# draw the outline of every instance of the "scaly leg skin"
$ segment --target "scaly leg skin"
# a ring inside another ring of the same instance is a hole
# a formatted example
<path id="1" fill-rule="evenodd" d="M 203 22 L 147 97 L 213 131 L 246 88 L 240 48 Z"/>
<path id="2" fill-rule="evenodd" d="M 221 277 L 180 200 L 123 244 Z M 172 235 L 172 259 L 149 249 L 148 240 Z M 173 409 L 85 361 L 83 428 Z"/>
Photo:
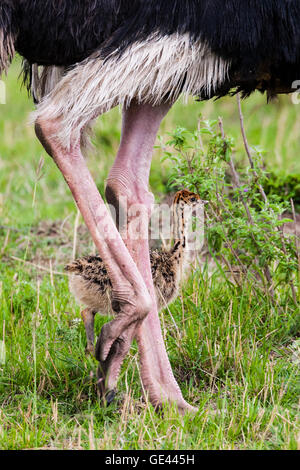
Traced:
<path id="1" fill-rule="evenodd" d="M 121 364 L 134 335 L 137 339 L 139 348 L 141 370 L 141 376 L 145 391 L 153 405 L 158 408 L 165 402 L 176 403 L 181 413 L 197 410 L 186 403 L 174 378 L 164 344 L 158 314 L 150 264 L 148 233 L 148 224 L 154 199 L 148 188 L 149 178 L 153 147 L 159 126 L 161 121 L 171 106 L 167 104 L 156 107 L 148 105 L 137 105 L 133 103 L 123 114 L 123 124 L 121 145 L 116 159 L 109 175 L 106 191 L 107 201 L 114 206 L 119 220 L 119 226 L 121 235 L 146 284 L 152 299 L 152 307 L 149 314 L 142 322 L 138 322 L 123 333 L 122 345 L 125 339 L 126 346 L 116 348 L 115 355 L 111 350 L 109 377 L 109 389 L 115 388 Z M 137 240 L 132 235 L 137 226 L 140 232 Z M 134 216 L 138 211 L 140 224 L 138 225 Z M 101 359 L 101 348 L 98 344 L 98 359 Z M 129 215 L 125 225 L 126 217 L 124 213 L 126 209 Z M 101 344 L 101 335 L 97 343 Z"/>
<path id="2" fill-rule="evenodd" d="M 92 355 L 93 357 L 95 353 L 94 342 L 94 318 L 96 313 L 93 309 L 87 308 L 81 312 L 81 316 L 84 324 L 86 333 L 87 341 L 86 353 Z"/>
<path id="3" fill-rule="evenodd" d="M 113 344 L 105 361 L 102 361 L 100 357 L 101 339 L 101 335 L 100 335 L 96 345 L 95 356 L 99 363 L 97 371 L 97 379 L 98 391 L 101 399 L 104 404 L 109 405 L 115 397 L 117 381 L 119 376 L 121 366 L 124 359 L 130 350 L 131 344 L 134 338 L 136 327 L 135 325 L 131 325 Z"/>
<path id="4" fill-rule="evenodd" d="M 117 314 L 115 319 L 106 325 L 101 335 L 101 360 L 105 361 L 115 340 L 133 323 L 142 319 L 148 314 L 151 308 L 152 300 L 143 279 L 125 245 L 103 201 L 89 172 L 81 152 L 79 143 L 75 145 L 68 151 L 54 138 L 60 127 L 60 120 L 50 121 L 40 119 L 36 124 L 36 133 L 45 149 L 53 159 L 62 173 L 69 187 L 106 267 L 112 283 L 112 301 L 113 307 Z"/>

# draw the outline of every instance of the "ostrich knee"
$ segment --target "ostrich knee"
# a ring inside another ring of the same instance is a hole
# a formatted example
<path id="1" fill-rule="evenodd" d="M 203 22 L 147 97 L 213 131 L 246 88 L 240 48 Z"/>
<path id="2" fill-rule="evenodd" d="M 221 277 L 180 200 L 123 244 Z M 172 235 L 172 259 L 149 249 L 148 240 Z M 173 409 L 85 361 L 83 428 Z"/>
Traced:
<path id="1" fill-rule="evenodd" d="M 42 145 L 49 156 L 53 157 L 53 150 L 51 142 L 51 138 L 55 133 L 56 128 L 55 123 L 55 122 L 48 120 L 50 121 L 45 121 L 37 120 L 35 123 L 34 128 L 35 126 L 35 132 L 38 139 Z"/>
<path id="2" fill-rule="evenodd" d="M 145 188 L 145 186 L 136 182 L 132 182 L 132 175 L 129 177 L 120 169 L 113 168 L 110 172 L 105 191 L 106 199 L 109 205 L 113 207 L 116 215 L 116 223 L 118 230 L 122 233 L 133 219 L 137 212 L 141 218 L 144 217 L 144 222 L 147 224 L 150 218 L 154 201 L 154 197 L 152 193 Z"/>

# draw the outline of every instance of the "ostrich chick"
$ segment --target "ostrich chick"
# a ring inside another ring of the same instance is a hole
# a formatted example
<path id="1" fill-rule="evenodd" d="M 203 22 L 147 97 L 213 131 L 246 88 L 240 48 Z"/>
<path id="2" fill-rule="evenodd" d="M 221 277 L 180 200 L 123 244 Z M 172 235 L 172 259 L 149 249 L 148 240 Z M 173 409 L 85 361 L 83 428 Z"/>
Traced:
<path id="1" fill-rule="evenodd" d="M 172 206 L 174 245 L 169 251 L 163 250 L 150 250 L 150 257 L 152 274 L 155 290 L 157 305 L 160 310 L 174 300 L 177 296 L 180 285 L 190 266 L 189 238 L 192 215 L 204 204 L 198 195 L 187 190 L 183 190 L 176 193 Z M 81 313 L 87 336 L 87 352 L 94 354 L 94 318 L 96 313 L 100 312 L 113 313 L 111 302 L 112 285 L 106 268 L 100 256 L 88 256 L 77 259 L 66 266 L 65 270 L 70 273 L 69 280 L 70 290 L 78 302 L 87 307 Z"/>

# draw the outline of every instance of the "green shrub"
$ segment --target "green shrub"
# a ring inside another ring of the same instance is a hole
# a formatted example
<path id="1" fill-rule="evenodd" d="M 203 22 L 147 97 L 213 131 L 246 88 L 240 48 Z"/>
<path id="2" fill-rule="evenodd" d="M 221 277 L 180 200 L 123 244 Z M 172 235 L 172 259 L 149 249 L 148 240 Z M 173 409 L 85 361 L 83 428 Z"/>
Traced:
<path id="1" fill-rule="evenodd" d="M 290 199 L 293 199 L 296 209 L 299 210 L 300 208 L 300 173 L 293 173 L 287 174 L 284 172 L 270 172 L 264 184 L 264 190 L 268 196 L 277 196 L 281 202 L 286 201 L 290 201 Z"/>
<path id="2" fill-rule="evenodd" d="M 282 186 L 275 186 L 276 179 L 270 179 L 263 165 L 263 150 L 256 148 L 250 149 L 244 135 L 245 149 L 248 157 L 247 164 L 237 169 L 233 158 L 235 142 L 231 137 L 225 135 L 221 119 L 218 121 L 200 121 L 197 130 L 190 132 L 183 128 L 177 128 L 166 145 L 162 144 L 164 151 L 163 160 L 169 160 L 173 163 L 168 185 L 174 188 L 186 188 L 198 193 L 202 199 L 210 201 L 206 208 L 206 237 L 208 248 L 211 254 L 229 273 L 230 282 L 239 288 L 250 283 L 255 296 L 261 295 L 265 299 L 269 299 L 272 304 L 278 306 L 287 301 L 298 302 L 299 255 L 294 234 L 287 235 L 282 232 L 285 223 L 294 221 L 283 216 L 287 211 L 291 212 L 290 198 L 297 194 L 298 188 L 292 177 L 283 181 Z M 274 190 L 285 186 L 285 198 L 282 190 Z M 264 188 L 268 188 L 267 193 Z"/>

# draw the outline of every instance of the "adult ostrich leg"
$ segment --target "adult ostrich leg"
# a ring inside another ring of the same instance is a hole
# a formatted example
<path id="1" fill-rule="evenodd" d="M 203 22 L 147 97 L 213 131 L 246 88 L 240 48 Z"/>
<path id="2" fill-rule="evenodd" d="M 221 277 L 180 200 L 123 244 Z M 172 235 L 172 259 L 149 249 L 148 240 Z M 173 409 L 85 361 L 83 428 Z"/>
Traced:
<path id="1" fill-rule="evenodd" d="M 129 214 L 131 208 L 138 204 L 139 211 L 144 211 L 144 217 L 140 217 L 140 233 L 138 241 L 131 229 L 136 220 L 134 216 L 128 218 L 127 230 L 120 226 L 124 239 L 124 243 L 101 197 L 89 172 L 81 152 L 79 142 L 73 145 L 68 149 L 64 148 L 56 137 L 60 130 L 60 119 L 48 119 L 44 116 L 36 121 L 36 133 L 48 154 L 52 157 L 65 178 L 109 273 L 113 288 L 113 306 L 116 313 L 116 318 L 103 327 L 97 343 L 97 354 L 103 374 L 100 378 L 100 389 L 103 395 L 107 395 L 115 388 L 121 364 L 129 349 L 134 335 L 137 339 L 140 353 L 141 375 L 145 391 L 156 408 L 166 402 L 175 403 L 181 412 L 194 409 L 186 403 L 174 378 L 162 338 L 151 273 L 148 239 L 148 222 L 154 197 L 147 191 L 153 146 L 160 123 L 170 106 L 166 104 L 155 107 L 148 105 L 139 105 L 132 103 L 123 112 L 123 128 L 121 145 L 115 162 L 109 176 L 106 190 L 108 201 L 118 208 L 126 201 Z"/>
<path id="2" fill-rule="evenodd" d="M 192 409 L 183 399 L 179 388 L 174 378 L 164 344 L 159 320 L 154 289 L 151 272 L 148 236 L 148 224 L 154 197 L 148 190 L 149 178 L 153 147 L 159 126 L 163 118 L 170 109 L 170 103 L 154 107 L 148 104 L 140 105 L 132 102 L 129 108 L 123 110 L 123 122 L 121 144 L 115 161 L 107 180 L 106 197 L 109 203 L 116 208 L 117 217 L 120 221 L 119 229 L 125 243 L 145 282 L 152 299 L 152 308 L 144 320 L 133 325 L 123 334 L 124 340 L 124 348 L 121 353 L 115 355 L 109 380 L 109 388 L 112 389 L 115 385 L 120 365 L 135 334 L 138 343 L 141 367 L 141 376 L 145 391 L 149 394 L 150 401 L 155 405 L 160 405 L 163 401 L 176 402 L 180 410 Z M 135 216 L 136 211 L 140 220 L 138 240 L 132 238 L 131 234 L 136 233 L 137 226 Z M 100 335 L 97 346 L 97 357 L 101 361 L 101 355 L 102 335 Z M 122 221 L 127 221 L 126 226 L 122 225 Z"/>

